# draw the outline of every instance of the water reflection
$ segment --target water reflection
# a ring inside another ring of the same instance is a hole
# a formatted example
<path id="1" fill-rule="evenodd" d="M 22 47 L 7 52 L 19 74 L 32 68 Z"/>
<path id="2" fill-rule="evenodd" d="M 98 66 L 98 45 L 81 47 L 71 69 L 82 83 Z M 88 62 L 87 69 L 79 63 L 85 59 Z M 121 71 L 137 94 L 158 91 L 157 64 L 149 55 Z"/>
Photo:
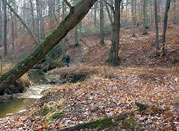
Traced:
<path id="1" fill-rule="evenodd" d="M 15 99 L 11 101 L 4 103 L 0 103 L 0 118 L 5 117 L 9 114 L 11 114 L 18 113 L 18 112 L 26 109 L 32 105 L 36 100 L 37 102 L 37 99 L 23 98 L 19 98 L 21 99 Z"/>

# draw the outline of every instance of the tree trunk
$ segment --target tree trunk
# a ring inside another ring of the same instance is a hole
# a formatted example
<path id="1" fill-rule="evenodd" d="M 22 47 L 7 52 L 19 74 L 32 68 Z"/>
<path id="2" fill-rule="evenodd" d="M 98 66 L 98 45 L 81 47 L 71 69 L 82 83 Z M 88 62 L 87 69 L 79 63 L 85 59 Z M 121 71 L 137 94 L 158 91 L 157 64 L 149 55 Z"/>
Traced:
<path id="1" fill-rule="evenodd" d="M 104 6 L 103 3 L 104 5 L 103 0 L 100 0 L 100 44 L 104 44 Z"/>
<path id="2" fill-rule="evenodd" d="M 135 8 L 136 4 L 135 6 L 136 0 L 132 0 L 131 2 L 131 6 L 132 20 L 132 37 L 136 37 L 135 30 L 136 19 L 135 12 Z"/>
<path id="3" fill-rule="evenodd" d="M 120 26 L 120 4 L 122 0 L 115 0 L 115 9 L 114 18 L 114 22 L 112 26 L 112 43 L 109 57 L 108 62 L 114 66 L 120 65 L 119 64 L 119 59 L 120 61 L 118 53 L 119 51 L 119 42 Z"/>
<path id="4" fill-rule="evenodd" d="M 79 44 L 78 31 L 78 25 L 76 25 L 75 30 L 75 46 L 78 46 Z"/>
<path id="5" fill-rule="evenodd" d="M 146 0 L 143 0 L 143 33 L 141 34 L 146 35 L 147 34 L 146 29 Z"/>
<path id="6" fill-rule="evenodd" d="M 35 31 L 35 24 L 34 11 L 33 1 L 31 0 L 30 1 L 31 10 L 32 20 L 32 29 L 34 33 Z"/>
<path id="7" fill-rule="evenodd" d="M 7 88 L 12 84 L 25 73 L 32 67 L 42 58 L 56 45 L 66 36 L 68 32 L 76 26 L 85 16 L 96 1 L 97 0 L 83 0 L 80 2 L 72 9 L 71 10 L 67 17 L 62 22 L 53 33 L 48 36 L 30 55 L 23 60 L 10 70 L 6 73 L 0 77 L 0 91 L 2 91 Z"/>
<path id="8" fill-rule="evenodd" d="M 38 42 L 40 42 L 40 18 L 39 14 L 40 10 L 39 12 L 40 6 L 39 8 L 40 4 L 39 6 L 39 0 L 36 0 L 36 11 L 37 15 L 36 28 L 36 33 L 38 38 Z"/>
<path id="9" fill-rule="evenodd" d="M 40 1 L 39 6 L 40 10 L 39 8 L 39 12 L 40 26 L 40 41 L 43 41 L 45 38 L 45 32 L 44 23 L 43 12 L 42 1 Z"/>
<path id="10" fill-rule="evenodd" d="M 7 5 L 6 7 L 7 0 L 5 0 L 3 1 L 4 9 L 4 36 L 3 34 L 4 38 L 3 36 L 4 48 L 4 56 L 7 56 Z"/>
<path id="11" fill-rule="evenodd" d="M 163 46 L 162 51 L 163 57 L 165 54 L 165 49 L 166 35 L 167 28 L 168 18 L 168 14 L 170 7 L 170 0 L 167 0 L 166 3 L 165 11 L 164 22 L 163 27 L 162 40 Z"/>
<path id="12" fill-rule="evenodd" d="M 14 53 L 15 42 L 14 44 L 15 41 L 15 37 L 14 26 L 14 15 L 13 17 L 12 12 L 10 12 L 11 18 L 11 30 L 12 44 L 12 56 Z"/>
<path id="13" fill-rule="evenodd" d="M 94 5 L 94 26 L 97 27 L 97 9 L 98 3 L 97 1 Z"/>
<path id="14" fill-rule="evenodd" d="M 158 18 L 157 5 L 157 0 L 154 0 L 154 9 L 155 23 L 156 37 L 156 56 L 159 56 L 158 49 L 159 51 L 159 33 L 158 22 Z"/>
<path id="15" fill-rule="evenodd" d="M 0 48 L 2 46 L 3 34 L 3 27 L 2 29 L 3 25 L 1 24 L 3 24 L 3 20 L 2 15 L 3 17 L 2 10 L 2 1 L 0 1 Z"/>
<path id="16" fill-rule="evenodd" d="M 176 11 L 176 3 L 177 5 L 176 0 L 173 0 L 174 4 L 173 2 L 174 6 L 173 8 L 174 16 L 173 23 L 176 24 L 177 22 L 177 21 L 176 18 L 177 20 L 176 16 L 177 12 Z"/>

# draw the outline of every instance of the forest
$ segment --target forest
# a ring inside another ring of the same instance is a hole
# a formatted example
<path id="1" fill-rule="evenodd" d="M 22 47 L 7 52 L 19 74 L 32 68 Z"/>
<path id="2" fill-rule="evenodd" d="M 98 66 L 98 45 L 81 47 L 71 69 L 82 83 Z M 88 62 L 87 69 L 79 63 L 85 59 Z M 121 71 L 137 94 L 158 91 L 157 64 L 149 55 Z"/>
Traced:
<path id="1" fill-rule="evenodd" d="M 0 131 L 45 131 L 49 130 L 60 131 L 145 131 L 179 131 L 179 7 L 179 0 L 0 0 Z"/>

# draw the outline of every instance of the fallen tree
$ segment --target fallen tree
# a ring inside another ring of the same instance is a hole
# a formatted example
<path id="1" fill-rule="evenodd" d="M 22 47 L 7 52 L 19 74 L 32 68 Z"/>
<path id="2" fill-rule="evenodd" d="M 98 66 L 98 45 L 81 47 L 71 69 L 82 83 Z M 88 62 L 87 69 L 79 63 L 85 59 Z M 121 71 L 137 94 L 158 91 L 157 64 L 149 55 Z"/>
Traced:
<path id="1" fill-rule="evenodd" d="M 108 118 L 106 118 L 99 120 L 94 121 L 87 123 L 85 123 L 69 127 L 64 128 L 62 129 L 58 129 L 58 131 L 72 131 L 84 129 L 88 129 L 103 128 L 101 129 L 108 127 L 110 127 L 110 125 L 113 126 L 111 125 L 115 122 L 113 121 L 117 121 L 124 120 L 126 118 L 127 114 L 121 114 L 121 115 Z"/>
<path id="2" fill-rule="evenodd" d="M 73 7 L 71 6 L 70 12 L 57 28 L 57 29 L 44 40 L 32 53 L 23 60 L 17 64 L 10 70 L 6 73 L 1 76 L 0 79 L 0 92 L 7 88 L 12 84 L 25 73 L 32 67 L 42 58 L 56 45 L 66 36 L 68 32 L 74 28 L 85 16 L 88 12 L 89 10 L 97 0 L 82 0 L 82 1 L 77 4 L 77 5 Z"/>

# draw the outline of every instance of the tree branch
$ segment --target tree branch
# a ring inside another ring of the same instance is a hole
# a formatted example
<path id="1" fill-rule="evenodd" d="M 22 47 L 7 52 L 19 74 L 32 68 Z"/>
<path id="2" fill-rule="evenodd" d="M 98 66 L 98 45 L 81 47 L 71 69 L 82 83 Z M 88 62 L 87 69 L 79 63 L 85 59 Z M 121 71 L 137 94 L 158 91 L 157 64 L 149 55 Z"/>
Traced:
<path id="1" fill-rule="evenodd" d="M 104 1 L 106 4 L 107 5 L 110 7 L 113 13 L 115 12 L 114 6 L 109 3 L 105 0 Z"/>
<path id="2" fill-rule="evenodd" d="M 72 9 L 74 7 L 66 0 L 64 0 L 64 1 L 69 8 Z"/>

